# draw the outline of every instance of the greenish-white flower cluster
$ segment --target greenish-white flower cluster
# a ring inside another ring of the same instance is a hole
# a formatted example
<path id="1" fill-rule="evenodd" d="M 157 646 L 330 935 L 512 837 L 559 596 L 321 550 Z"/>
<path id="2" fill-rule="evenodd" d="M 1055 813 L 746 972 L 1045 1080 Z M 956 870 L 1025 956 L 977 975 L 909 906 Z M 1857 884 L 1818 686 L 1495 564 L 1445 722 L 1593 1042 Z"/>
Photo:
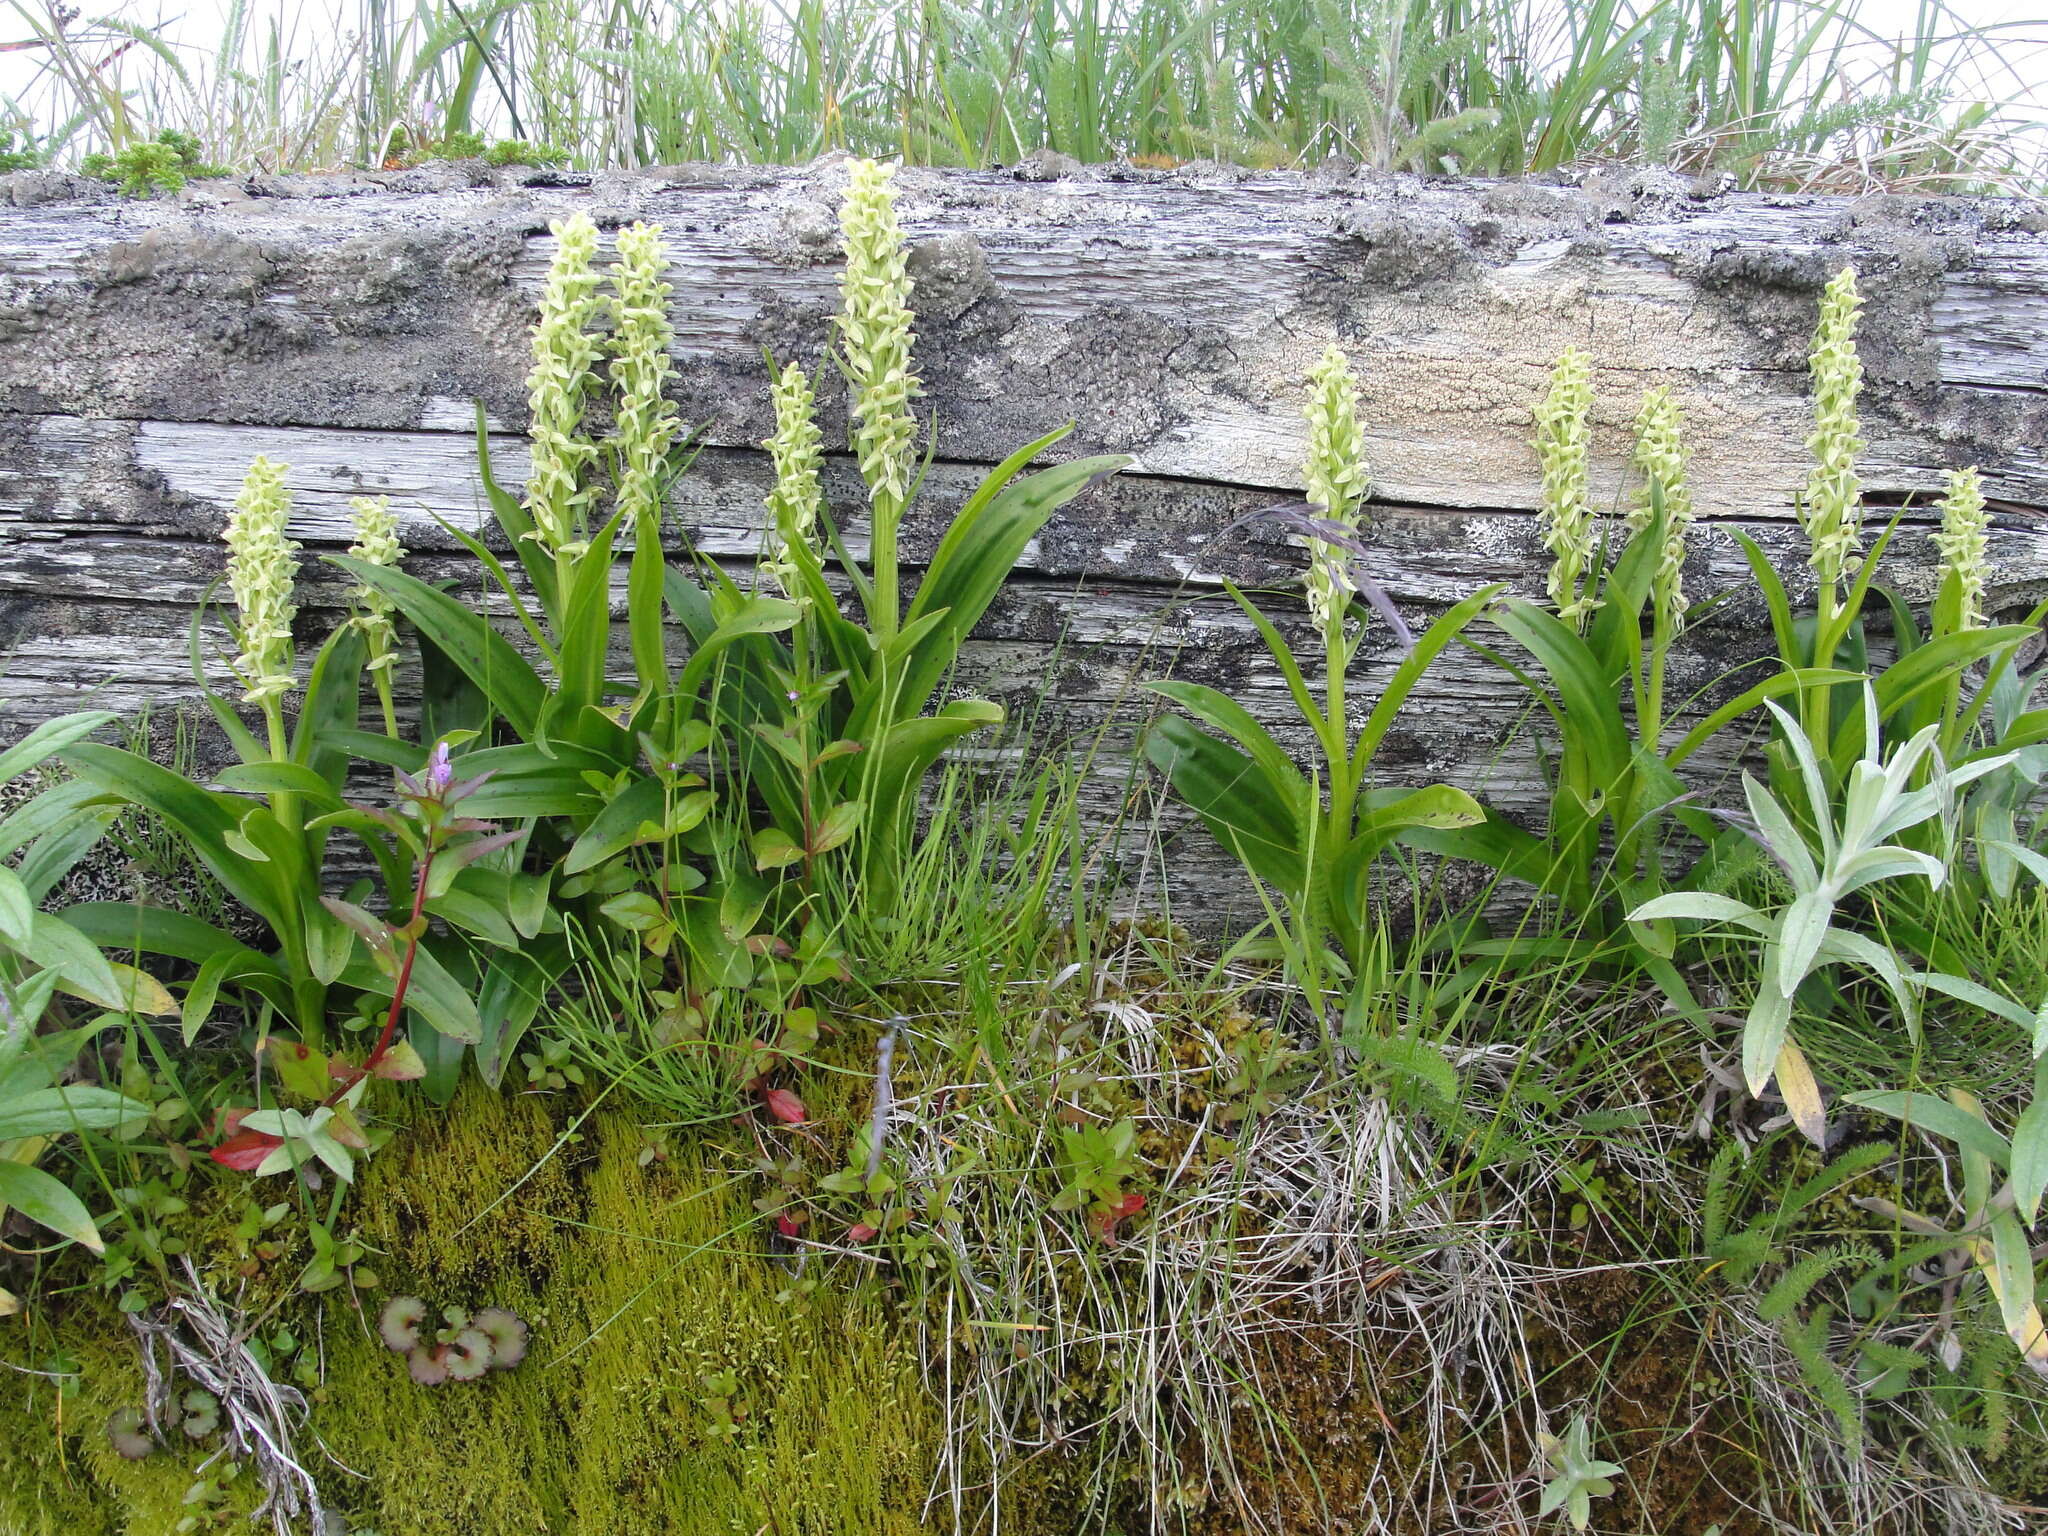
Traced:
<path id="1" fill-rule="evenodd" d="M 285 467 L 260 455 L 250 464 L 223 533 L 228 550 L 227 577 L 238 616 L 235 670 L 246 691 L 245 700 L 254 703 L 276 699 L 294 686 L 294 660 L 291 627 L 297 611 L 293 598 L 299 546 L 286 536 L 292 498 L 284 483 Z"/>
<path id="2" fill-rule="evenodd" d="M 1861 302 L 1854 269 L 1846 267 L 1825 286 L 1819 322 L 1810 353 L 1810 370 L 1814 391 L 1815 427 L 1806 444 L 1814 460 L 1801 510 L 1811 549 L 1810 564 L 1823 585 L 1831 589 L 1854 574 L 1860 553 L 1861 491 L 1855 460 L 1863 446 L 1857 410 L 1863 372 L 1854 341 Z"/>
<path id="3" fill-rule="evenodd" d="M 1682 415 L 1669 389 L 1660 385 L 1645 392 L 1635 423 L 1634 467 L 1644 476 L 1644 484 L 1626 520 L 1631 533 L 1640 533 L 1649 526 L 1653 516 L 1651 485 L 1656 486 L 1664 512 L 1664 533 L 1653 583 L 1653 598 L 1658 614 L 1674 628 L 1689 606 L 1681 584 L 1688 534 L 1693 518 L 1693 506 L 1687 479 L 1688 455 L 1682 437 Z"/>
<path id="4" fill-rule="evenodd" d="M 1357 420 L 1358 381 L 1344 353 L 1332 344 L 1307 371 L 1310 393 L 1304 412 L 1309 426 L 1307 455 L 1303 471 L 1306 495 L 1317 515 L 1355 531 L 1361 504 L 1369 492 L 1369 473 Z M 1332 543 L 1310 538 L 1311 563 L 1306 580 L 1308 605 L 1314 622 L 1326 641 L 1341 637 L 1344 614 L 1356 587 L 1349 574 L 1350 552 Z"/>
<path id="5" fill-rule="evenodd" d="M 1959 622 L 1962 628 L 1981 627 L 1984 621 L 1982 599 L 1988 573 L 1987 548 L 1988 517 L 1979 471 L 1974 466 L 1949 474 L 1947 490 L 1941 505 L 1942 525 L 1935 537 L 1944 576 L 1955 575 L 1962 600 Z"/>
<path id="6" fill-rule="evenodd" d="M 1586 588 L 1597 550 L 1597 536 L 1590 504 L 1588 466 L 1592 394 L 1590 354 L 1569 346 L 1553 365 L 1549 390 L 1535 414 L 1536 446 L 1543 467 L 1539 528 L 1543 544 L 1553 557 L 1545 588 L 1559 619 L 1579 627 L 1599 603 Z"/>
<path id="7" fill-rule="evenodd" d="M 863 159 L 852 164 L 850 184 L 839 214 L 847 259 L 842 281 L 843 305 L 837 321 L 841 334 L 842 358 L 852 392 L 853 447 L 872 497 L 900 505 L 909 497 L 917 425 L 909 403 L 923 392 L 912 367 L 911 350 L 914 339 L 906 252 L 890 189 L 892 169 Z"/>
<path id="8" fill-rule="evenodd" d="M 533 365 L 528 378 L 532 464 L 527 487 L 527 509 L 535 525 L 534 538 L 551 553 L 573 555 L 581 549 L 583 512 L 592 490 L 583 483 L 583 472 L 597 450 L 582 434 L 585 398 L 600 345 L 589 329 L 599 304 L 599 276 L 593 265 L 598 243 L 596 226 L 586 214 L 578 214 L 549 226 L 558 243 L 543 290 L 539 318 L 533 333 Z"/>
<path id="9" fill-rule="evenodd" d="M 398 523 L 387 496 L 351 498 L 350 509 L 357 537 L 348 554 L 366 563 L 396 568 L 407 554 L 398 537 Z M 395 654 L 395 601 L 368 584 L 359 584 L 352 595 L 359 610 L 354 622 L 364 636 L 367 653 L 365 667 L 372 675 L 390 670 Z"/>
<path id="10" fill-rule="evenodd" d="M 681 425 L 663 390 L 673 368 L 670 352 L 672 332 L 667 305 L 672 287 L 664 280 L 669 256 L 659 228 L 636 222 L 618 233 L 612 297 L 611 378 L 618 395 L 612 446 L 617 461 L 617 502 L 639 537 L 658 536 L 662 492 L 668 459 Z"/>
<path id="11" fill-rule="evenodd" d="M 815 421 L 813 394 L 808 376 L 799 363 L 787 363 L 771 388 L 776 430 L 762 445 L 770 453 L 775 480 L 765 500 L 769 515 L 767 534 L 768 547 L 762 567 L 790 596 L 795 594 L 795 568 L 788 557 L 793 547 L 815 550 L 820 502 L 821 435 Z"/>

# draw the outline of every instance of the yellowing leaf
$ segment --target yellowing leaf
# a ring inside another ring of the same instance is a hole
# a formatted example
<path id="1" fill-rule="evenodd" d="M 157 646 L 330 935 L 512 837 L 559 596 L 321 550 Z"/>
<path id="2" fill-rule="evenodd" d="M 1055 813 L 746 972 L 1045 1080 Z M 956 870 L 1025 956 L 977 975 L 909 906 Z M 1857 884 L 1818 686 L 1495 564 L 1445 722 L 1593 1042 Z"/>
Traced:
<path id="1" fill-rule="evenodd" d="M 1819 1086 L 1803 1054 L 1788 1036 L 1781 1045 L 1775 1064 L 1775 1076 L 1778 1089 L 1797 1129 L 1817 1146 L 1825 1146 L 1826 1117 Z"/>
<path id="2" fill-rule="evenodd" d="M 129 1011 L 152 1016 L 177 1015 L 180 1011 L 179 1005 L 165 986 L 150 974 L 130 965 L 110 960 L 109 964 Z"/>
<path id="3" fill-rule="evenodd" d="M 297 1096 L 313 1099 L 324 1098 L 330 1087 L 328 1059 L 325 1054 L 300 1042 L 272 1034 L 263 1042 L 262 1051 L 283 1087 Z"/>

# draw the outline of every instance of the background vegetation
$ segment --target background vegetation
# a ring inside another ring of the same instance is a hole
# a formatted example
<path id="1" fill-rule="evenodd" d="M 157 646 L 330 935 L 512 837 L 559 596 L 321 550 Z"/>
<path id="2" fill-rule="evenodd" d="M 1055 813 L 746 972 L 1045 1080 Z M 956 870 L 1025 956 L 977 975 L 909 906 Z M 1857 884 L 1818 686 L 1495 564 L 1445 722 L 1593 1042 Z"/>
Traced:
<path id="1" fill-rule="evenodd" d="M 552 160 L 593 168 L 698 160 L 794 163 L 837 149 L 942 165 L 991 166 L 1043 149 L 1087 161 L 1217 158 L 1271 168 L 1342 157 L 1379 169 L 1513 175 L 1605 160 L 1728 173 L 1744 185 L 2041 187 L 2048 126 L 1999 99 L 1997 57 L 2013 28 L 1974 26 L 1942 0 L 1921 0 L 1910 25 L 1889 33 L 1862 0 L 1599 0 L 1564 6 L 1521 0 L 994 0 L 989 5 L 863 0 L 360 0 L 333 25 L 314 7 L 287 21 L 235 0 L 214 49 L 177 48 L 121 12 L 102 17 L 38 0 L 7 0 L 20 89 L 0 112 L 17 158 L 66 165 L 180 132 L 210 159 L 239 169 L 298 170 L 403 162 L 435 152 Z"/>

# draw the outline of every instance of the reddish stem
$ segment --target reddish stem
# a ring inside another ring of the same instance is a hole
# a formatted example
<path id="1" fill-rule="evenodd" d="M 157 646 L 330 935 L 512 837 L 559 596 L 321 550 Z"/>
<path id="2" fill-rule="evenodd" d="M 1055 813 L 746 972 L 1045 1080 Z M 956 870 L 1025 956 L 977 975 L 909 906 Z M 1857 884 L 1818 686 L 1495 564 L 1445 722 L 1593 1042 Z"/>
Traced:
<path id="1" fill-rule="evenodd" d="M 322 1102 L 323 1107 L 332 1107 L 363 1077 L 371 1075 L 389 1051 L 407 992 L 420 938 L 420 928 L 429 877 L 437 849 L 429 842 L 416 879 L 415 894 L 409 925 L 411 933 L 395 984 L 391 1005 L 376 1044 L 358 1075 L 345 1082 Z"/>

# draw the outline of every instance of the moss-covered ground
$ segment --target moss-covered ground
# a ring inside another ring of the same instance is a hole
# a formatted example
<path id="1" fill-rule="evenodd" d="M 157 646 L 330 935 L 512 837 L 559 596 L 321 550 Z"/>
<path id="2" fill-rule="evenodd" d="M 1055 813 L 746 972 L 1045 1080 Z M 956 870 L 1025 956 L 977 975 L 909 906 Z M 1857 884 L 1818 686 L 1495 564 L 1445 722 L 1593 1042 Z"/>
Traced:
<path id="1" fill-rule="evenodd" d="M 1232 1324 L 1256 1340 L 1235 1356 L 1228 1478 L 1216 1478 L 1213 1446 L 1166 1445 L 1161 1463 L 1095 1430 L 1120 1392 L 1175 1390 L 1145 1363 L 1167 1341 L 1142 1332 L 1084 1337 L 1117 1313 L 1088 1287 L 1165 1285 L 1171 1270 L 1091 1238 L 1046 1268 L 1067 1289 L 1032 1332 L 1002 1337 L 1001 1360 L 1062 1359 L 1065 1425 L 1040 1450 L 982 1441 L 964 1384 L 987 1365 L 986 1336 L 943 1323 L 932 1298 L 881 1253 L 800 1263 L 770 1235 L 774 1190 L 757 1159 L 800 1143 L 818 1167 L 842 1166 L 867 1080 L 838 1072 L 805 1081 L 806 1125 L 777 1128 L 752 1115 L 687 1132 L 649 1133 L 647 1105 L 581 1092 L 492 1092 L 472 1082 L 444 1110 L 417 1093 L 380 1089 L 395 1134 L 362 1166 L 340 1223 L 366 1247 L 377 1284 L 306 1294 L 296 1285 L 310 1249 L 297 1213 L 270 1232 L 280 1251 L 252 1258 L 238 1180 L 198 1180 L 181 1226 L 208 1285 L 264 1339 L 290 1332 L 298 1352 L 276 1374 L 301 1381 L 312 1399 L 296 1449 L 354 1531 L 382 1536 L 893 1536 L 917 1532 L 1444 1532 L 1528 1526 L 1546 1475 L 1540 1434 L 1584 1410 L 1598 1424 L 1602 1452 L 1627 1468 L 1593 1528 L 1610 1536 L 1838 1530 L 1839 1489 L 1803 1485 L 1808 1450 L 1777 1406 L 1789 1389 L 1796 1408 L 1826 1432 L 1825 1407 L 1799 1408 L 1797 1376 L 1775 1344 L 1747 1358 L 1733 1347 L 1758 1300 L 1701 1270 L 1690 1195 L 1630 1178 L 1625 1163 L 1595 1149 L 1579 1183 L 1523 1205 L 1512 1327 L 1492 1365 L 1483 1329 L 1447 1350 L 1434 1324 L 1404 1322 L 1401 1270 L 1368 1299 L 1390 1321 L 1364 1347 L 1331 1321 L 1355 1303 L 1275 1319 L 1241 1296 Z M 134 1330 L 78 1264 L 8 1325 L 10 1370 L 0 1374 L 0 1536 L 175 1536 L 180 1531 L 269 1529 L 243 1518 L 261 1496 L 252 1476 L 224 1480 L 219 1439 L 164 1435 L 140 1460 L 121 1458 L 106 1433 L 110 1416 L 143 1400 Z M 527 1358 L 474 1383 L 421 1387 L 385 1347 L 376 1314 L 394 1293 L 442 1307 L 507 1308 L 532 1330 Z M 1998 1412 L 1974 1446 L 1989 1480 L 2009 1500 L 2038 1502 L 2044 1492 L 2040 1394 L 2006 1373 L 1971 1400 Z M 1176 1134 L 1147 1166 L 1162 1226 L 1173 1227 L 1164 1188 L 1192 1144 Z M 1909 1422 L 1893 1422 L 1901 1468 L 1933 1466 L 1928 1440 Z M 1903 1503 L 1867 1528 L 1922 1533 L 1932 1505 Z M 1783 1142 L 1755 1176 L 1767 1183 L 1812 1172 L 1809 1154 L 1773 1174 Z M 1214 1116 L 1213 1105 L 1176 1077 L 1180 1116 Z M 1189 1029 L 1154 992 L 1132 990 L 1170 1032 Z M 1063 1030 L 1065 1060 L 1081 1060 L 1083 1036 Z M 1128 1314 L 1173 1318 L 1173 1297 Z"/>
<path id="2" fill-rule="evenodd" d="M 473 1090 L 446 1113 L 425 1113 L 368 1168 L 358 1202 L 358 1231 L 375 1249 L 381 1287 L 353 1307 L 345 1290 L 297 1304 L 325 1363 L 303 1452 L 352 1521 L 392 1536 L 638 1536 L 642 1533 L 908 1533 L 925 1529 L 924 1503 L 941 1437 L 938 1402 L 924 1390 L 914 1349 L 873 1288 L 845 1279 L 815 1287 L 764 1252 L 744 1169 L 721 1166 L 709 1152 L 640 1162 L 645 1136 L 628 1116 L 597 1113 L 558 1151 L 559 1118 L 538 1100 Z M 0 1528 L 13 1536 L 159 1536 L 174 1529 L 205 1446 L 124 1462 L 104 1434 L 108 1413 L 141 1399 L 136 1353 L 111 1307 L 75 1297 L 58 1311 L 56 1345 L 76 1360 L 75 1392 L 62 1400 L 48 1383 L 19 1375 L 0 1385 L 9 1431 L 0 1438 Z M 374 1312 L 387 1291 L 415 1292 L 438 1305 L 509 1307 L 532 1326 L 532 1349 L 523 1365 L 471 1384 L 422 1389 L 375 1336 Z"/>

